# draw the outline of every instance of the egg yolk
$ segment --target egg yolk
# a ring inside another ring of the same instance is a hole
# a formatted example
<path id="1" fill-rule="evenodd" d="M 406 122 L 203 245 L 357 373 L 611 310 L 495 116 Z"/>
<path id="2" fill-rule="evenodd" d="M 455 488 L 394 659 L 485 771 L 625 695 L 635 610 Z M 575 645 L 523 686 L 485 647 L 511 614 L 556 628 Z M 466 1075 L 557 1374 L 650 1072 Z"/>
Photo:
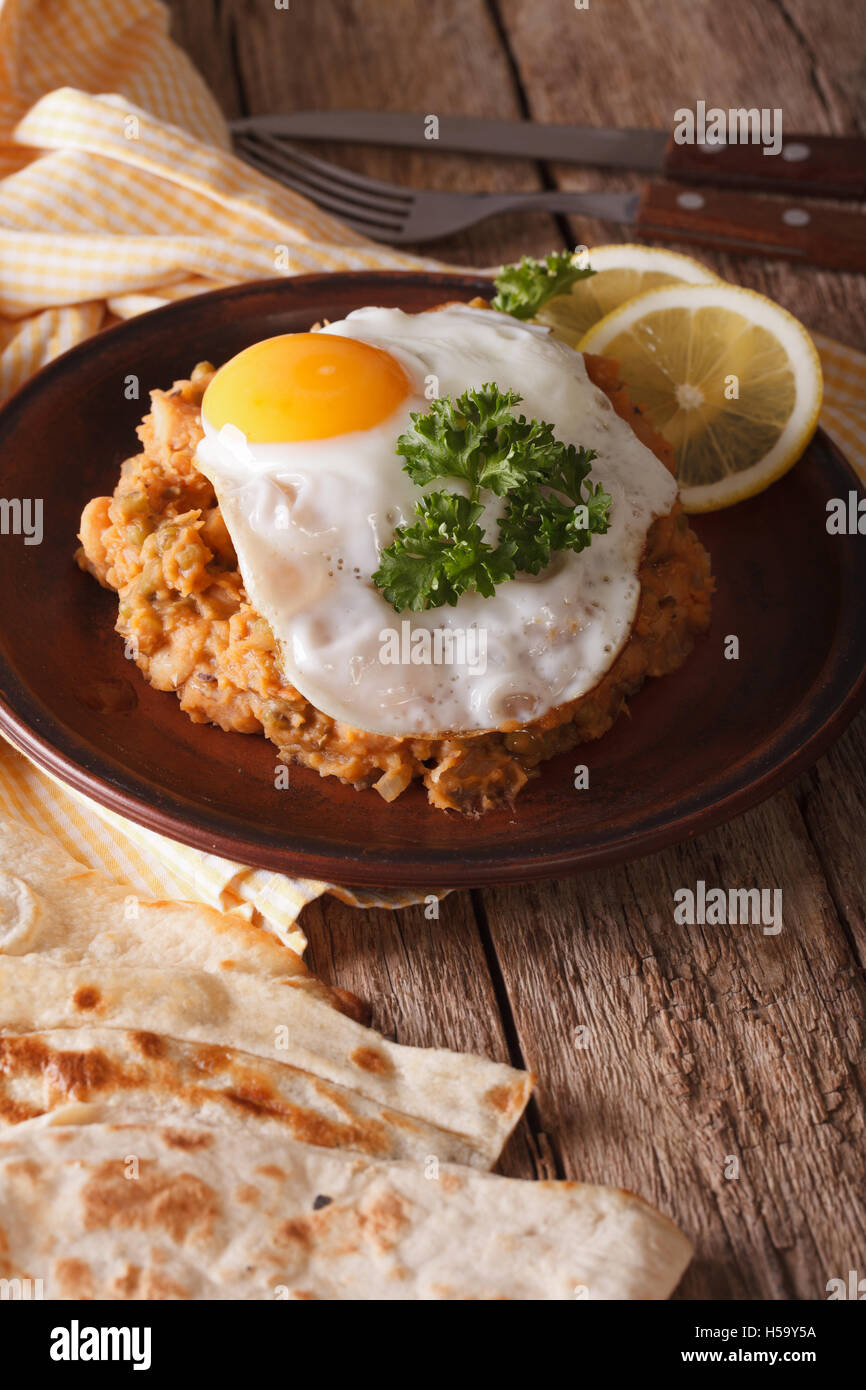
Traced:
<path id="1" fill-rule="evenodd" d="M 203 397 L 202 412 L 213 429 L 232 424 L 243 432 L 249 443 L 289 442 L 318 439 L 369 429 L 391 415 L 410 392 L 410 382 L 400 363 L 385 351 L 357 340 L 324 333 L 300 333 L 272 337 L 243 350 L 217 371 Z"/>

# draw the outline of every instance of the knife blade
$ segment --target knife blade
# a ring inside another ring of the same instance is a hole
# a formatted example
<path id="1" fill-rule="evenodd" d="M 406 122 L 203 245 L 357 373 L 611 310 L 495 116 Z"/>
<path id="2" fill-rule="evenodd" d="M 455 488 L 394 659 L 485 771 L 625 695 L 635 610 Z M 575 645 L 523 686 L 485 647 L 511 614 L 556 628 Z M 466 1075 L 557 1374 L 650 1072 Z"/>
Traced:
<path id="1" fill-rule="evenodd" d="M 231 123 L 232 132 L 253 131 L 298 139 L 333 140 L 411 148 L 551 160 L 661 174 L 681 180 L 837 197 L 866 198 L 866 140 L 856 137 L 795 134 L 785 137 L 779 156 L 765 156 L 761 145 L 678 145 L 664 130 L 635 128 L 619 129 L 466 116 L 355 110 L 304 111 L 242 118 Z"/>
<path id="2" fill-rule="evenodd" d="M 231 130 L 243 131 L 252 127 L 264 133 L 281 134 L 295 138 L 326 139 L 470 153 L 489 153 L 536 159 L 556 159 L 661 172 L 667 140 L 665 132 L 651 130 L 618 130 L 461 116 L 437 116 L 438 133 L 434 139 L 427 134 L 430 118 L 419 114 L 373 111 L 323 110 L 246 118 L 231 122 Z"/>

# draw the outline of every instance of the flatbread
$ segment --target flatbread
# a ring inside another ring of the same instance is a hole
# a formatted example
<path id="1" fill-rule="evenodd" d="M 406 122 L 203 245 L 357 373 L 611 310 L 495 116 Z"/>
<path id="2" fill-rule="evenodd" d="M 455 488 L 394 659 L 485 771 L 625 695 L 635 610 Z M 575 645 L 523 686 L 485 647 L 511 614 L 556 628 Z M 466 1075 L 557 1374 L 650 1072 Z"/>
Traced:
<path id="1" fill-rule="evenodd" d="M 29 1121 L 0 1140 L 0 1278 L 42 1279 L 45 1299 L 132 1299 L 549 1300 L 664 1299 L 673 1291 L 691 1255 L 690 1243 L 672 1222 L 628 1192 L 576 1183 L 522 1182 L 443 1164 L 378 1163 L 269 1136 L 242 1137 L 202 1126 L 166 1127 L 94 1124 L 51 1126 Z"/>
<path id="2" fill-rule="evenodd" d="M 269 1133 L 328 1148 L 343 1148 L 372 1158 L 423 1159 L 432 1154 L 450 1162 L 485 1167 L 490 1157 L 461 1135 L 401 1114 L 354 1091 L 281 1062 L 271 1061 L 229 1048 L 180 1041 L 153 1033 L 95 1028 L 50 1030 L 0 1037 L 0 1128 L 66 1110 L 71 1105 L 97 1106 L 101 1119 L 120 1124 L 132 1113 L 154 1125 L 196 1122 L 219 1125 L 240 1135 Z"/>
<path id="3" fill-rule="evenodd" d="M 286 1063 L 323 1081 L 337 1084 L 399 1114 L 463 1136 L 491 1166 L 526 1105 L 533 1084 L 530 1075 L 480 1057 L 437 1049 L 419 1049 L 394 1044 L 295 986 L 294 979 L 259 979 L 245 973 L 82 965 L 65 967 L 28 955 L 0 957 L 0 1035 L 89 1026 L 159 1034 L 176 1040 L 234 1048 L 279 1063 Z"/>
<path id="4" fill-rule="evenodd" d="M 254 926 L 238 913 L 217 911 L 201 903 L 150 899 L 75 861 L 54 840 L 18 822 L 0 818 L 0 955 L 37 954 L 57 964 L 100 963 L 132 967 L 142 965 L 249 973 L 261 977 L 292 977 L 301 985 L 337 1007 L 358 1015 L 358 1003 L 343 990 L 330 990 L 310 973 L 297 952 L 263 928 Z"/>
<path id="5" fill-rule="evenodd" d="M 504 1065 L 439 1049 L 412 1049 L 392 1044 L 358 1022 L 359 1001 L 316 980 L 294 951 L 234 913 L 221 914 L 200 905 L 140 900 L 101 875 L 81 867 L 49 839 L 14 821 L 0 824 L 0 945 L 0 1033 L 6 1040 L 7 1074 L 3 1089 L 8 1111 L 20 1115 L 36 1110 L 36 1064 L 31 1051 L 29 1080 L 18 1069 L 28 1050 L 11 1046 L 11 1035 L 75 1030 L 78 1039 L 66 1046 L 53 1037 L 48 1048 L 64 1052 L 88 1050 L 80 1030 L 102 1030 L 95 1044 L 112 1073 L 99 1098 L 121 1110 L 121 1077 L 146 1070 L 166 1102 L 201 1082 L 195 1059 L 204 1049 L 235 1050 L 234 1068 L 254 1066 L 254 1058 L 264 1059 L 266 1072 L 283 1065 L 295 1073 L 267 1083 L 288 1103 L 292 1093 L 305 1105 L 316 1086 L 340 1089 L 352 1123 L 387 1113 L 391 1144 L 385 1156 L 405 1156 L 408 1134 L 430 1138 L 428 1152 L 491 1167 L 525 1107 L 533 1078 Z M 188 1051 L 174 1047 L 172 1072 L 164 1065 L 159 1081 L 153 1058 L 147 1067 L 135 1045 L 124 1062 L 121 1039 L 147 1034 L 170 1044 L 199 1045 Z M 324 1132 L 332 1132 L 334 1096 L 320 1090 L 317 1112 Z M 223 1066 L 210 1103 L 226 1109 L 231 1072 Z M 63 1086 L 46 1086 L 42 1068 L 44 1109 L 64 1103 Z M 105 1037 L 107 1030 L 120 1032 L 113 1042 Z M 139 1092 L 150 1084 L 142 1074 Z"/>

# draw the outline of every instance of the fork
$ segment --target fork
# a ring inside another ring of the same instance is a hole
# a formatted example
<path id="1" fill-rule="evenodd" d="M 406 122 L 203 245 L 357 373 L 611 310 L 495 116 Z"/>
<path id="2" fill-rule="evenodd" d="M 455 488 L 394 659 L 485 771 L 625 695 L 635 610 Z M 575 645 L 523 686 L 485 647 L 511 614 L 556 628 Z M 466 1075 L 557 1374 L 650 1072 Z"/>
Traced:
<path id="1" fill-rule="evenodd" d="M 234 129 L 235 151 L 254 167 L 302 195 L 370 239 L 396 245 L 438 239 L 475 224 L 495 214 L 521 210 L 578 213 L 615 220 L 623 220 L 623 194 L 595 193 L 589 195 L 555 190 L 504 194 L 443 192 L 408 188 L 363 176 L 307 154 L 281 139 L 272 138 L 260 131 Z M 638 194 L 628 195 L 637 212 Z"/>
<path id="2" fill-rule="evenodd" d="M 237 152 L 253 166 L 302 195 L 370 239 L 394 245 L 435 240 L 475 224 L 497 213 L 530 210 L 563 213 L 628 224 L 639 238 L 691 242 L 734 254 L 779 258 L 828 268 L 866 271 L 866 220 L 862 213 L 826 206 L 710 189 L 699 191 L 656 180 L 645 184 L 641 192 L 583 192 L 556 190 L 501 194 L 418 190 L 375 180 L 321 160 L 256 127 L 255 122 L 242 121 L 231 127 Z"/>

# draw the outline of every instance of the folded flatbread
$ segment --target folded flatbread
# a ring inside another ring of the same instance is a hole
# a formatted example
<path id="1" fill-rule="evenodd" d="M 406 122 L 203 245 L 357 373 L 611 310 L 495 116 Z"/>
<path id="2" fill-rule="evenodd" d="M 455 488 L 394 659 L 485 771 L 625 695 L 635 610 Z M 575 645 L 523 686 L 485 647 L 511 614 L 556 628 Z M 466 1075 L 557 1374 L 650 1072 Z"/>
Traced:
<path id="1" fill-rule="evenodd" d="M 191 904 L 139 900 L 103 876 L 83 868 L 44 836 L 8 820 L 0 823 L 0 1115 L 13 1123 L 76 1099 L 97 1097 L 120 1115 L 131 1090 L 179 1110 L 191 1094 L 224 1114 L 268 1116 L 283 1132 L 388 1158 L 426 1154 L 491 1167 L 528 1101 L 533 1078 L 504 1064 L 441 1049 L 414 1049 L 391 1043 L 358 1021 L 359 1006 L 352 996 L 324 985 L 307 970 L 296 953 L 238 915 Z M 45 1035 L 27 1044 L 12 1035 Z M 342 1111 L 345 1127 L 339 1130 L 335 1111 Z"/>
<path id="2" fill-rule="evenodd" d="M 149 899 L 74 861 L 54 840 L 16 821 L 0 818 L 0 955 L 39 954 L 43 959 L 65 965 L 85 963 L 196 969 L 218 972 L 232 971 L 273 978 L 292 977 L 296 985 L 355 1015 L 358 1003 L 344 991 L 329 989 L 313 976 L 295 951 L 236 912 L 219 912 L 201 903 Z"/>
<path id="3" fill-rule="evenodd" d="M 576 1183 L 522 1182 L 440 1163 L 376 1162 L 271 1136 L 242 1136 L 203 1126 L 53 1125 L 30 1121 L 0 1137 L 0 1278 L 42 1280 L 46 1299 L 316 1299 L 399 1300 L 506 1299 L 536 1300 L 664 1299 L 672 1292 L 692 1254 L 689 1242 L 672 1222 L 628 1192 Z"/>
<path id="4" fill-rule="evenodd" d="M 438 1129 L 461 1135 L 476 1149 L 486 1166 L 491 1166 L 524 1109 L 532 1087 L 530 1075 L 480 1057 L 437 1049 L 420 1049 L 395 1044 L 292 985 L 292 980 L 258 979 L 249 974 L 84 965 L 63 967 L 34 956 L 0 957 L 0 1037 L 36 1031 L 89 1027 L 153 1033 L 178 1040 L 236 1049 L 270 1061 L 287 1064 L 322 1081 L 344 1087 L 410 1121 L 421 1120 Z"/>
<path id="5" fill-rule="evenodd" d="M 328 1148 L 343 1148 L 374 1158 L 424 1159 L 433 1154 L 449 1162 L 488 1167 L 491 1155 L 479 1151 L 472 1140 L 368 1099 L 356 1091 L 281 1062 L 270 1061 L 230 1048 L 179 1041 L 150 1032 L 92 1028 L 31 1032 L 0 1037 L 0 1127 L 13 1125 L 75 1105 L 98 1106 L 101 1118 L 120 1124 L 133 1111 L 139 1119 L 158 1125 L 200 1122 L 222 1126 L 239 1134 L 271 1133 Z"/>

